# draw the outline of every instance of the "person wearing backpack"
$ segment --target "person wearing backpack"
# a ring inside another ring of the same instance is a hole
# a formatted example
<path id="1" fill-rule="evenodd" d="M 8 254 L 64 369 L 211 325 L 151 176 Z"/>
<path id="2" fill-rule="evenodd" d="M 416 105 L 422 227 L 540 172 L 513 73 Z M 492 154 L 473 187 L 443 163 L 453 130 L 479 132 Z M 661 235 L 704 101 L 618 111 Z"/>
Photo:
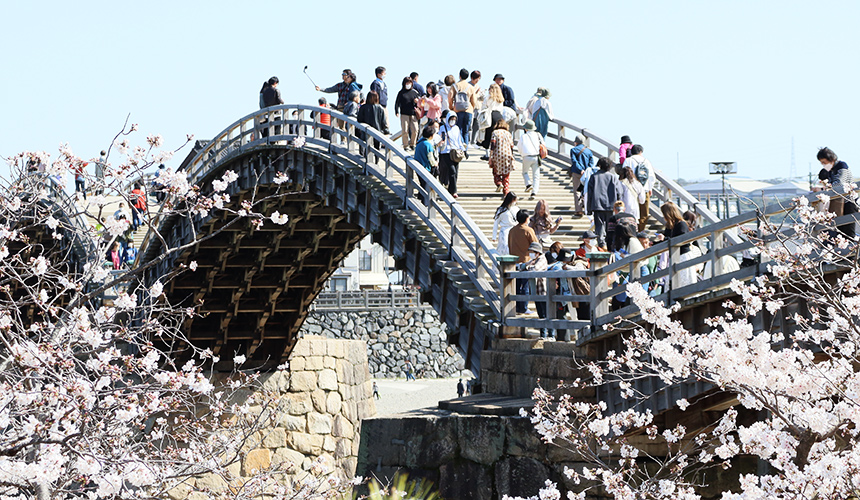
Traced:
<path id="1" fill-rule="evenodd" d="M 583 216 L 583 209 L 584 187 L 582 181 L 582 176 L 586 170 L 593 166 L 594 160 L 592 151 L 584 145 L 584 139 L 578 134 L 574 141 L 574 146 L 570 151 L 571 160 L 570 177 L 573 182 L 575 211 L 574 216 L 579 217 Z"/>
<path id="2" fill-rule="evenodd" d="M 531 191 L 530 198 L 535 198 L 539 193 L 540 180 L 541 154 L 541 146 L 543 142 L 542 138 L 536 130 L 535 123 L 531 120 L 526 120 L 523 126 L 524 133 L 517 145 L 521 155 L 522 159 L 523 172 L 522 173 L 525 185 L 525 192 Z"/>
<path id="3" fill-rule="evenodd" d="M 459 71 L 460 81 L 453 86 L 452 91 L 449 95 L 450 102 L 448 108 L 457 113 L 457 124 L 461 132 L 464 143 L 468 143 L 469 134 L 472 120 L 473 113 L 477 104 L 475 87 L 469 83 L 470 72 L 464 68 Z"/>
<path id="4" fill-rule="evenodd" d="M 648 159 L 643 156 L 644 148 L 637 144 L 630 147 L 630 156 L 626 158 L 623 167 L 630 167 L 633 171 L 634 176 L 643 187 L 645 195 L 644 203 L 639 203 L 639 217 L 638 230 L 641 231 L 645 230 L 649 214 L 650 200 L 656 177 L 653 167 Z"/>
<path id="5" fill-rule="evenodd" d="M 526 105 L 526 117 L 533 120 L 536 126 L 537 130 L 544 139 L 548 133 L 548 124 L 554 117 L 551 104 L 549 100 L 551 94 L 549 90 L 539 86 L 535 94 Z"/>
<path id="6" fill-rule="evenodd" d="M 457 125 L 457 115 L 453 113 L 448 112 L 440 129 L 440 133 L 442 138 L 441 148 L 441 152 L 439 160 L 439 179 L 443 186 L 447 186 L 449 192 L 454 198 L 458 198 L 457 191 L 457 180 L 459 163 L 465 158 L 465 146 L 459 129 Z"/>

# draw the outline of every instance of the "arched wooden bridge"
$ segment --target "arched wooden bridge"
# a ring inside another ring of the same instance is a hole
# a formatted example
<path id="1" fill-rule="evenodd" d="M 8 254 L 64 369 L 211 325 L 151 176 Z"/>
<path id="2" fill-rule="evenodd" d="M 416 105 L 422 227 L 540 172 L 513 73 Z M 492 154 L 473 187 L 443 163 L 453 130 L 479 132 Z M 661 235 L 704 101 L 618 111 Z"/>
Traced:
<path id="1" fill-rule="evenodd" d="M 204 317 L 186 321 L 185 332 L 196 345 L 210 347 L 217 353 L 243 352 L 258 366 L 276 366 L 287 357 L 312 301 L 340 262 L 367 233 L 372 235 L 422 289 L 423 299 L 432 305 L 455 334 L 451 342 L 457 344 L 471 369 L 478 373 L 481 352 L 504 322 L 501 304 L 502 277 L 495 248 L 482 228 L 436 180 L 390 138 L 330 109 L 301 105 L 284 105 L 256 111 L 234 122 L 212 140 L 198 147 L 181 167 L 204 194 L 211 191 L 211 183 L 229 169 L 240 175 L 228 190 L 235 208 L 244 200 L 267 195 L 275 190 L 275 174 L 286 173 L 292 192 L 263 206 L 265 215 L 277 211 L 290 217 L 283 227 L 267 221 L 259 230 L 249 224 L 229 225 L 218 215 L 193 220 L 172 218 L 159 221 L 159 229 L 169 246 L 181 245 L 200 235 L 216 235 L 148 270 L 146 279 L 152 283 L 182 263 L 197 262 L 198 269 L 171 282 L 165 292 L 173 303 L 203 304 Z M 568 153 L 576 133 L 584 135 L 599 158 L 603 146 L 608 156 L 616 153 L 615 145 L 582 128 L 556 120 L 549 138 L 548 168 L 567 171 Z M 652 199 L 656 202 L 680 198 L 708 224 L 719 220 L 671 180 L 657 173 L 661 188 Z M 145 260 L 164 252 L 161 241 L 152 237 L 141 248 Z M 319 113 L 328 113 L 347 123 L 346 130 L 319 124 Z M 659 206 L 653 205 L 652 215 L 660 219 Z M 331 133 L 331 140 L 322 138 L 324 131 Z"/>

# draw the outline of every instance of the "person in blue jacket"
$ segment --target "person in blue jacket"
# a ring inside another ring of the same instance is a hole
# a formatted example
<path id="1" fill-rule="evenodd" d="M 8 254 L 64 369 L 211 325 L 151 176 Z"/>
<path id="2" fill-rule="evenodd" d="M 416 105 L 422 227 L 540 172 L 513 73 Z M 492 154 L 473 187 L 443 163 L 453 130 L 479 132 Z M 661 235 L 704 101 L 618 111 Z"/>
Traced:
<path id="1" fill-rule="evenodd" d="M 423 129 L 421 138 L 415 146 L 415 150 L 414 159 L 418 162 L 431 174 L 436 175 L 435 171 L 438 166 L 438 161 L 432 139 L 436 131 L 433 126 L 428 125 Z M 419 176 L 419 183 L 422 189 L 426 189 L 427 186 L 425 181 Z M 419 198 L 424 202 L 424 197 L 419 194 Z"/>
<path id="2" fill-rule="evenodd" d="M 570 177 L 573 182 L 575 211 L 574 215 L 580 217 L 583 215 L 583 207 L 584 189 L 582 181 L 582 176 L 588 169 L 594 165 L 594 160 L 592 151 L 584 145 L 584 141 L 581 136 L 577 136 L 574 142 L 574 146 L 570 152 L 571 162 L 570 173 Z"/>

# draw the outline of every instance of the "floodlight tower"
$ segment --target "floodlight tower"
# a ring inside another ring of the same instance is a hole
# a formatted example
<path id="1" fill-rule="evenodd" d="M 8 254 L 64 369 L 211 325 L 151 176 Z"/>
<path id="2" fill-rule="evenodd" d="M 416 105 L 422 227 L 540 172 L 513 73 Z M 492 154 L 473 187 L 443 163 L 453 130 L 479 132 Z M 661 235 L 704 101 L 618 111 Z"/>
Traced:
<path id="1" fill-rule="evenodd" d="M 725 205 L 725 217 L 729 217 L 729 205 L 726 190 L 726 183 L 725 178 L 726 174 L 733 174 L 737 173 L 737 162 L 709 162 L 709 173 L 712 175 L 721 175 L 722 179 L 722 193 Z"/>

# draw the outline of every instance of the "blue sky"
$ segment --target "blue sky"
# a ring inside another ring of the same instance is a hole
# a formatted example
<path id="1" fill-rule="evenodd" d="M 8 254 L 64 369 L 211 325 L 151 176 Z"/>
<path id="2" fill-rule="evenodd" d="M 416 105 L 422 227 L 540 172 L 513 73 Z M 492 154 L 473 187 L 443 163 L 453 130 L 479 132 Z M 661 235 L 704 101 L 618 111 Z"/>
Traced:
<path id="1" fill-rule="evenodd" d="M 259 88 L 265 79 L 277 74 L 287 103 L 314 103 L 319 95 L 301 71 L 304 66 L 321 87 L 337 83 L 342 68 L 352 68 L 366 87 L 372 82 L 374 66 L 387 66 L 389 86 L 396 88 L 402 76 L 418 70 L 422 83 L 465 68 L 481 70 L 485 87 L 494 73 L 503 72 L 522 105 L 539 85 L 551 88 L 556 116 L 616 141 L 625 133 L 641 144 L 656 167 L 673 176 L 688 178 L 706 178 L 708 161 L 738 161 L 740 174 L 757 179 L 789 175 L 791 136 L 795 137 L 797 174 L 805 176 L 819 146 L 830 146 L 860 174 L 857 94 L 860 2 L 644 1 L 457 2 L 446 9 L 439 3 L 378 1 L 367 3 L 331 0 L 317 4 L 308 2 L 6 2 L 0 38 L 4 76 L 0 81 L 0 154 L 5 156 L 24 150 L 46 150 L 55 155 L 59 143 L 68 141 L 79 156 L 92 157 L 109 144 L 129 113 L 144 134 L 162 133 L 168 146 L 181 144 L 189 132 L 202 139 L 210 138 L 238 118 L 257 109 Z"/>

